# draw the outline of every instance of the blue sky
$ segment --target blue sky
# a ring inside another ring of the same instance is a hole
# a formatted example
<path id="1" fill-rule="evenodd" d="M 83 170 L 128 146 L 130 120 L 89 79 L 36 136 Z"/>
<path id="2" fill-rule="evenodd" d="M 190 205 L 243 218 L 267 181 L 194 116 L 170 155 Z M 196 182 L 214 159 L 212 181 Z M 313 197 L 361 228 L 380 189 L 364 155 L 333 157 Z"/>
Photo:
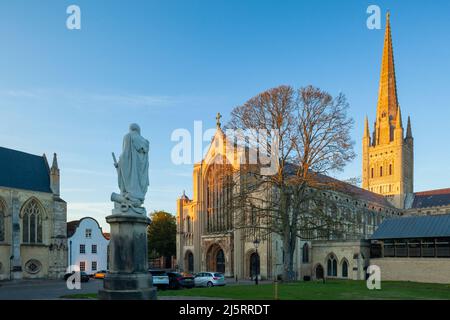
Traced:
<path id="1" fill-rule="evenodd" d="M 173 129 L 184 128 L 193 131 L 194 120 L 201 120 L 205 129 L 215 127 L 215 114 L 220 111 L 226 121 L 232 108 L 264 90 L 282 84 L 289 84 L 297 87 L 312 84 L 335 94 L 341 91 L 346 94 L 351 106 L 350 114 L 356 121 L 353 135 L 357 157 L 338 178 L 361 176 L 361 140 L 365 114 L 374 123 L 384 31 L 384 14 L 390 8 L 399 97 L 403 118 L 411 114 L 415 144 L 415 191 L 450 187 L 448 124 L 450 113 L 448 94 L 450 90 L 450 3 L 446 1 L 259 1 L 255 0 L 237 1 L 163 1 L 49 0 L 35 1 L 15 0 L 0 2 L 0 108 L 1 112 L 0 145 L 36 154 L 58 152 L 62 178 L 62 197 L 69 203 L 68 220 L 77 219 L 87 215 L 95 217 L 108 230 L 104 219 L 111 211 L 110 193 L 118 190 L 110 152 L 120 153 L 122 138 L 131 122 L 140 123 L 144 136 L 150 140 L 150 187 L 146 203 L 148 210 L 162 209 L 175 213 L 175 201 L 182 191 L 192 192 L 191 165 L 177 166 L 171 163 L 170 153 L 175 143 L 170 140 Z M 72 4 L 80 5 L 82 15 L 82 30 L 72 32 L 66 28 L 66 8 Z M 379 5 L 383 14 L 382 30 L 370 30 L 366 27 L 367 7 L 371 4 Z"/>

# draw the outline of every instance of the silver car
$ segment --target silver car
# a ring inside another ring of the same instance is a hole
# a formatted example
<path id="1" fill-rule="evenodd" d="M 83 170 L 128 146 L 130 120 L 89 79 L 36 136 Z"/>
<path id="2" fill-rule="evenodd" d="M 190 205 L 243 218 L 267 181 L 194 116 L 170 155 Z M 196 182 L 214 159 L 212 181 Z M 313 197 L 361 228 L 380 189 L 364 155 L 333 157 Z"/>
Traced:
<path id="1" fill-rule="evenodd" d="M 166 289 L 169 285 L 169 278 L 166 272 L 162 270 L 149 270 L 152 276 L 153 285 L 157 287 L 162 289 Z"/>
<path id="2" fill-rule="evenodd" d="M 226 285 L 225 278 L 223 274 L 214 272 L 201 272 L 197 274 L 196 275 L 194 279 L 195 285 L 196 286 L 201 287 L 205 287 L 222 286 Z"/>

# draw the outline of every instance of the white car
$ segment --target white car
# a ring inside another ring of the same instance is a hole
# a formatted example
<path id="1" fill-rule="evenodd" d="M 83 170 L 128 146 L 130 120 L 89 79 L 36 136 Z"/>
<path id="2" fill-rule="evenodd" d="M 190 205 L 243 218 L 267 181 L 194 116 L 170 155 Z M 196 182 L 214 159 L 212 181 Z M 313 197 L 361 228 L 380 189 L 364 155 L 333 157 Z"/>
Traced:
<path id="1" fill-rule="evenodd" d="M 169 277 L 165 271 L 161 270 L 149 270 L 152 276 L 153 285 L 157 287 L 162 289 L 166 289 L 169 285 Z"/>
<path id="2" fill-rule="evenodd" d="M 194 279 L 195 285 L 200 287 L 205 286 L 205 287 L 222 286 L 226 285 L 225 278 L 223 274 L 214 272 L 201 272 L 197 274 L 196 275 Z"/>

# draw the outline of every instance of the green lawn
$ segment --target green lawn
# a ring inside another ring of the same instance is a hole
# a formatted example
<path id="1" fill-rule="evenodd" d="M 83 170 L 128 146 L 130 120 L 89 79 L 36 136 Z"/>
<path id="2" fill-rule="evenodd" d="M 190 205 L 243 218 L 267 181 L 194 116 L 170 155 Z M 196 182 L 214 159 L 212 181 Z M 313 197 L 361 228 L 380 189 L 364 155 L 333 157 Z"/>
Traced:
<path id="1" fill-rule="evenodd" d="M 450 285 L 440 284 L 429 284 L 409 282 L 382 282 L 381 286 L 381 290 L 368 290 L 365 281 L 328 280 L 325 284 L 321 282 L 298 282 L 286 284 L 279 284 L 279 299 L 284 300 L 342 300 L 403 299 L 450 299 Z M 255 299 L 274 299 L 274 288 L 273 284 L 262 284 L 257 286 L 253 285 L 237 285 L 221 287 L 158 291 L 158 296 L 186 296 L 209 297 L 250 300 Z M 74 295 L 68 296 L 65 298 L 96 298 L 96 294 L 90 294 L 86 295 Z"/>
<path id="2" fill-rule="evenodd" d="M 321 281 L 317 282 L 298 282 L 286 284 L 279 284 L 279 299 L 284 300 L 354 300 L 358 299 L 362 300 L 373 299 L 450 299 L 450 285 L 440 284 L 429 284 L 409 282 L 382 282 L 381 286 L 381 290 L 368 290 L 364 281 L 328 280 L 325 284 Z M 188 290 L 168 291 L 159 291 L 158 296 L 191 296 L 212 297 L 238 299 L 274 299 L 274 288 L 273 284 L 262 284 L 264 285 L 227 286 L 223 287 L 203 288 L 197 288 Z"/>

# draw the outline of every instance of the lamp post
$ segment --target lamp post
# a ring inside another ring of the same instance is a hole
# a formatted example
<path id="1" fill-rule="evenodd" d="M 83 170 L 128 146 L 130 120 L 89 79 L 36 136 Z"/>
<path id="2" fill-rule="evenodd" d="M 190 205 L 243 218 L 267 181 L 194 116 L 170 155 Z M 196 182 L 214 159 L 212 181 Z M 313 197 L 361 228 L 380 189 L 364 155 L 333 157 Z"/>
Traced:
<path id="1" fill-rule="evenodd" d="M 255 273 L 256 273 L 255 278 L 255 285 L 258 285 L 258 280 L 259 266 L 259 262 L 258 247 L 260 242 L 257 237 L 253 243 L 255 247 L 256 256 L 256 260 Z"/>

